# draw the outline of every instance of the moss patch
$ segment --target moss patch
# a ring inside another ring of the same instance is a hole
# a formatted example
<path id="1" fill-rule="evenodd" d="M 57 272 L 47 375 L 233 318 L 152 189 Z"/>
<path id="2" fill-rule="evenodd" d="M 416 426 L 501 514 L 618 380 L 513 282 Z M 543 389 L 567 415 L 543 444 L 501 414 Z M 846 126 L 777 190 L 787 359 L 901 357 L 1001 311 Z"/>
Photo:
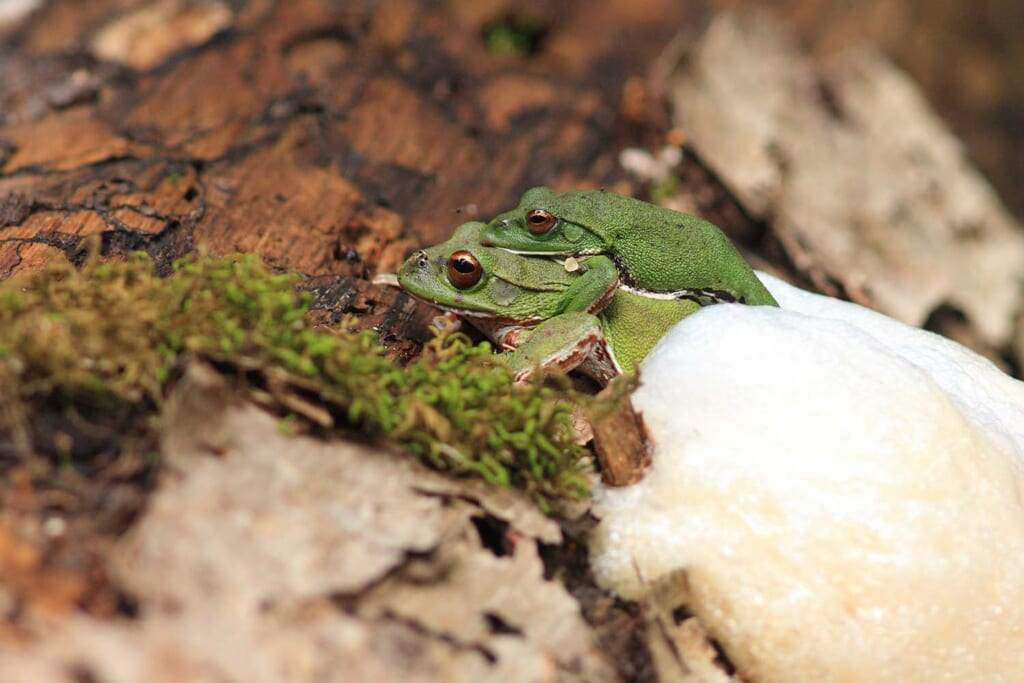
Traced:
<path id="1" fill-rule="evenodd" d="M 282 414 L 282 431 L 313 424 L 324 430 L 355 430 L 394 441 L 436 469 L 525 490 L 541 501 L 586 493 L 578 462 L 582 450 L 573 443 L 566 393 L 540 384 L 514 386 L 511 372 L 495 359 L 488 344 L 475 345 L 459 333 L 439 333 L 415 362 L 400 368 L 387 359 L 374 333 L 343 325 L 336 329 L 314 328 L 306 319 L 311 296 L 297 290 L 297 277 L 270 273 L 256 257 L 190 258 L 176 264 L 170 277 L 158 278 L 149 259 L 139 254 L 122 263 L 89 263 L 80 271 L 63 264 L 0 283 L 0 449 L 24 455 L 47 449 L 73 462 L 88 449 L 76 430 L 53 429 L 55 415 L 59 424 L 86 423 L 93 426 L 127 421 L 142 433 L 153 430 L 167 386 L 184 357 L 196 356 L 211 360 L 235 379 L 242 392 Z M 589 398 L 573 394 L 569 399 L 586 402 Z"/>
<path id="2" fill-rule="evenodd" d="M 483 29 L 483 41 L 489 53 L 498 57 L 510 56 L 519 58 L 532 56 L 539 53 L 547 36 L 548 30 L 540 21 L 528 15 L 511 15 L 502 17 L 497 20 L 486 25 Z"/>

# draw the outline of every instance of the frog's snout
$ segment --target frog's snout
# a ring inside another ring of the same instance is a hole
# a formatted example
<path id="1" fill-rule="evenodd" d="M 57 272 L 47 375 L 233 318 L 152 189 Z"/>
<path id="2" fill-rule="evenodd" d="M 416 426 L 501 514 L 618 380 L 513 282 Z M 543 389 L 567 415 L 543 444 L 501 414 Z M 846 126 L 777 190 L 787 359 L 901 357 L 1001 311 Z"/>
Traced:
<path id="1" fill-rule="evenodd" d="M 502 219 L 493 222 L 488 225 L 480 235 L 479 240 L 482 245 L 487 246 L 495 246 L 495 236 L 506 232 L 512 227 L 513 221 L 509 219 Z"/>
<path id="2" fill-rule="evenodd" d="M 400 273 L 405 275 L 424 274 L 430 268 L 431 262 L 427 252 L 423 250 L 419 250 L 410 255 L 400 268 Z"/>
<path id="3" fill-rule="evenodd" d="M 409 256 L 399 269 L 398 276 L 400 281 L 407 280 L 411 277 L 422 276 L 427 269 L 429 263 L 429 259 L 425 251 L 420 250 Z"/>

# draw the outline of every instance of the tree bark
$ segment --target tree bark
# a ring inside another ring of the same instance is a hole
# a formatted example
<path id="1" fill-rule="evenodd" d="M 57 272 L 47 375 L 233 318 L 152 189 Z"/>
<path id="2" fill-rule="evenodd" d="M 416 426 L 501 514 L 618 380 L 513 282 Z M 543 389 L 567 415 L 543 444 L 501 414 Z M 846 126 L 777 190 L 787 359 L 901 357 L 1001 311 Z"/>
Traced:
<path id="1" fill-rule="evenodd" d="M 237 6 L 215 1 L 158 0 L 151 2 L 50 3 L 5 31 L 0 65 L 0 279 L 61 257 L 81 263 L 94 239 L 105 258 L 143 249 L 165 272 L 174 260 L 203 247 L 215 253 L 255 252 L 277 267 L 313 276 L 319 304 L 332 319 L 346 313 L 361 315 L 391 338 L 405 336 L 413 307 L 397 292 L 368 286 L 368 275 L 394 270 L 413 247 L 444 240 L 457 223 L 506 209 L 530 185 L 628 187 L 616 160 L 622 146 L 664 132 L 665 112 L 628 78 L 643 75 L 671 35 L 692 18 L 681 4 L 665 0 L 544 3 L 528 2 L 254 2 Z M 519 54 L 498 55 L 486 40 L 507 27 L 531 40 Z"/>

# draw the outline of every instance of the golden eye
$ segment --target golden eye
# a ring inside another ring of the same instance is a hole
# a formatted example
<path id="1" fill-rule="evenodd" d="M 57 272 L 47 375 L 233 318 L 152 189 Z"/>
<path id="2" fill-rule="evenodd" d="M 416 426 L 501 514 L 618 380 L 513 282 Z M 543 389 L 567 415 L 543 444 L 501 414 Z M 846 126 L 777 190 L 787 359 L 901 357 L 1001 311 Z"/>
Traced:
<path id="1" fill-rule="evenodd" d="M 538 235 L 546 234 L 555 225 L 556 219 L 550 212 L 542 209 L 536 209 L 529 211 L 526 215 L 528 229 L 531 234 Z"/>
<path id="2" fill-rule="evenodd" d="M 459 289 L 466 289 L 473 286 L 481 279 L 483 272 L 479 262 L 475 256 L 469 251 L 461 250 L 454 253 L 449 257 L 447 267 L 447 276 L 452 285 Z"/>

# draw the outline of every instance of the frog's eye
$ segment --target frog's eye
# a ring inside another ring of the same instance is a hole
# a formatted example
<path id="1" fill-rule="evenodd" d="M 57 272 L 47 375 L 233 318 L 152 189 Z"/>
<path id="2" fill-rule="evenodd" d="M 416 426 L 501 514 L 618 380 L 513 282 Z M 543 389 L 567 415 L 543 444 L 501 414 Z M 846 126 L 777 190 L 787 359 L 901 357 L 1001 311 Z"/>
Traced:
<path id="1" fill-rule="evenodd" d="M 448 259 L 447 276 L 452 285 L 459 289 L 466 289 L 473 286 L 481 279 L 483 272 L 481 265 L 475 256 L 469 251 L 462 250 L 453 253 Z"/>
<path id="2" fill-rule="evenodd" d="M 529 211 L 526 215 L 528 229 L 531 234 L 538 235 L 546 234 L 555 225 L 556 219 L 550 212 L 542 209 L 536 209 Z"/>

